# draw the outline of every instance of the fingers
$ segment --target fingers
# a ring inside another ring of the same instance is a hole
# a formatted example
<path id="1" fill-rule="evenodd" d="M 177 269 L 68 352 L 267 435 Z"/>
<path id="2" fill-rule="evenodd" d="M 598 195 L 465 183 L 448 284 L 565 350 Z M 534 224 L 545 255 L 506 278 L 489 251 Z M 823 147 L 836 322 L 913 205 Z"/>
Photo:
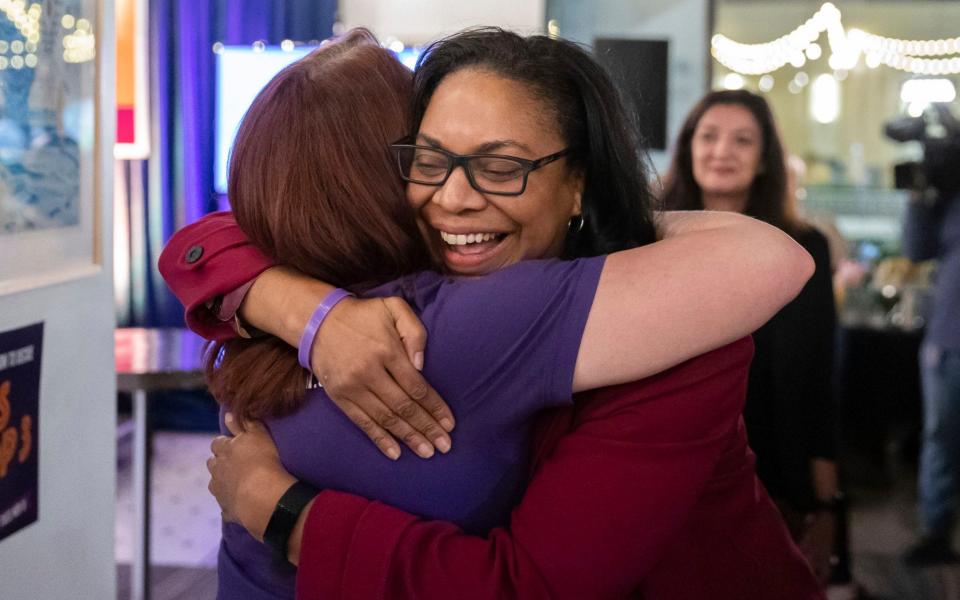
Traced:
<path id="1" fill-rule="evenodd" d="M 397 460 L 401 453 L 399 445 L 388 432 L 381 427 L 365 412 L 350 400 L 341 400 L 331 397 L 331 399 L 340 409 L 378 448 L 383 454 L 392 460 Z"/>
<path id="2" fill-rule="evenodd" d="M 243 432 L 243 428 L 231 412 L 227 412 L 224 416 L 224 420 L 225 424 L 228 429 L 234 436 L 238 435 Z"/>
<path id="3" fill-rule="evenodd" d="M 424 362 L 424 354 L 427 337 L 427 332 L 417 316 L 405 301 L 398 297 L 383 298 L 384 305 L 390 314 L 410 362 L 418 371 L 422 371 Z"/>
<path id="4" fill-rule="evenodd" d="M 210 447 L 211 451 L 214 456 L 218 456 L 224 453 L 229 442 L 231 438 L 227 436 L 220 435 L 213 438 Z"/>
<path id="5" fill-rule="evenodd" d="M 392 459 L 399 457 L 400 449 L 396 440 L 401 441 L 422 458 L 430 458 L 434 453 L 434 448 L 422 435 L 403 420 L 373 394 L 367 391 L 360 391 L 356 398 L 343 401 L 333 400 L 341 409 L 374 443 L 385 455 Z"/>
<path id="6" fill-rule="evenodd" d="M 422 457 L 427 457 L 433 454 L 432 449 L 428 454 L 421 446 L 421 441 L 428 443 L 445 454 L 451 447 L 451 439 L 447 432 L 423 405 L 427 399 L 435 405 L 439 403 L 445 410 L 449 411 L 432 388 L 427 386 L 429 391 L 426 397 L 418 401 L 413 400 L 389 378 L 383 378 L 371 384 L 371 393 L 378 398 L 399 422 L 395 422 L 389 415 L 384 415 L 382 419 L 378 419 L 381 425 L 391 432 Z M 384 419 L 389 419 L 389 423 L 384 423 Z M 376 417 L 376 413 L 367 413 Z"/>
<path id="7" fill-rule="evenodd" d="M 368 414 L 379 427 L 393 435 L 398 440 L 402 442 L 422 458 L 429 458 L 433 456 L 435 451 L 434 446 L 419 432 L 412 427 L 408 421 L 393 410 L 372 393 L 366 392 L 359 395 L 355 402 L 359 406 Z M 408 411 L 409 405 L 405 405 L 403 413 L 409 417 L 412 413 Z"/>
<path id="8" fill-rule="evenodd" d="M 396 357 L 387 361 L 386 367 L 391 378 L 405 395 L 416 402 L 430 416 L 426 423 L 440 427 L 443 431 L 450 432 L 455 428 L 455 421 L 451 410 L 433 388 L 429 385 L 420 372 L 416 371 L 407 361 L 399 357 Z M 422 427 L 418 427 L 422 432 L 427 433 Z"/>

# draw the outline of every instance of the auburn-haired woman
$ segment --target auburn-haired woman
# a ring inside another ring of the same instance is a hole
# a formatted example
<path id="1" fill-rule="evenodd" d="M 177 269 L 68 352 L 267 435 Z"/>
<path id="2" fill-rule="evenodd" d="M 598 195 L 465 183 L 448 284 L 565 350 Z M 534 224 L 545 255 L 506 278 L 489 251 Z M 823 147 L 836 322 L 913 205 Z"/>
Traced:
<path id="1" fill-rule="evenodd" d="M 211 355 L 212 388 L 224 404 L 244 417 L 263 417 L 277 446 L 257 447 L 226 492 L 223 476 L 212 483 L 228 518 L 220 558 L 222 597 L 282 597 L 293 595 L 294 571 L 272 560 L 271 547 L 301 565 L 296 588 L 303 597 L 620 597 L 639 592 L 647 597 L 677 598 L 711 592 L 714 597 L 816 597 L 812 578 L 755 478 L 739 420 L 751 343 L 742 339 L 645 381 L 595 392 L 570 405 L 573 392 L 637 380 L 742 337 L 792 296 L 808 275 L 809 258 L 778 230 L 738 215 L 665 215 L 656 244 L 642 167 L 615 140 L 633 135 L 608 78 L 589 56 L 572 44 L 542 37 L 524 38 L 497 30 L 464 33 L 432 48 L 417 73 L 413 138 L 390 145 L 409 130 L 403 108 L 410 82 L 399 63 L 360 32 L 328 45 L 280 73 L 257 98 L 241 125 L 231 162 L 230 201 L 248 242 L 220 215 L 180 233 L 162 257 L 163 271 L 190 306 L 224 282 L 223 270 L 262 271 L 273 260 L 328 283 L 309 282 L 292 270 L 270 269 L 253 284 L 244 300 L 253 324 L 286 335 L 292 321 L 299 353 L 271 338 L 233 339 Z M 328 398 L 335 376 L 313 362 L 318 355 L 351 353 L 350 345 L 313 337 L 362 302 L 381 307 L 385 296 L 401 296 L 427 328 L 424 373 L 457 414 L 457 447 L 426 462 L 408 453 L 388 462 Z M 210 468 L 220 474 L 259 438 L 252 432 L 217 440 Z M 547 407 L 567 407 L 546 421 L 536 454 L 538 468 L 528 484 L 529 446 L 535 414 Z M 297 283 L 297 293 L 280 294 L 281 318 L 255 316 L 276 298 L 263 292 L 286 282 Z M 322 299 L 304 329 L 294 295 Z M 597 160 L 628 178 L 615 183 L 595 181 Z M 429 256 L 423 246 L 433 248 L 451 272 L 421 271 Z M 327 283 L 362 293 L 367 300 L 345 299 Z M 554 257 L 576 248 L 577 260 L 522 260 Z M 297 359 L 327 387 L 306 390 L 310 373 Z M 589 257 L 605 244 L 614 253 Z M 409 181 L 405 203 L 400 176 Z"/>

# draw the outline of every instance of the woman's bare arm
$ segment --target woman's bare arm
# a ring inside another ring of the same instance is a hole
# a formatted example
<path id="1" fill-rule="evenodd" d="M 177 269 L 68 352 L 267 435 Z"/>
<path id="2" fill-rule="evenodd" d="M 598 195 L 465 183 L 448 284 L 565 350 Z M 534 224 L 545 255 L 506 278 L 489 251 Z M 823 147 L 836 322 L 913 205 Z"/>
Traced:
<path id="1" fill-rule="evenodd" d="M 642 379 L 752 333 L 797 295 L 813 272 L 814 264 L 809 254 L 784 232 L 766 223 L 732 212 L 663 212 L 659 229 L 664 239 L 654 244 L 613 254 L 607 258 L 582 339 L 574 376 L 575 392 Z"/>

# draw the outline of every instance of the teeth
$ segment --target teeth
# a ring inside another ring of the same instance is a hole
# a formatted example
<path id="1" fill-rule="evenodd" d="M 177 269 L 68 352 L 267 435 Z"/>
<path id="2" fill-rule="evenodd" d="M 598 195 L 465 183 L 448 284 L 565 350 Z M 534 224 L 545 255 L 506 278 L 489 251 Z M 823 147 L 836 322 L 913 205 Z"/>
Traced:
<path id="1" fill-rule="evenodd" d="M 475 243 L 480 243 L 492 240 L 496 237 L 497 234 L 491 233 L 453 234 L 441 231 L 441 237 L 444 242 L 450 245 L 463 245 Z"/>

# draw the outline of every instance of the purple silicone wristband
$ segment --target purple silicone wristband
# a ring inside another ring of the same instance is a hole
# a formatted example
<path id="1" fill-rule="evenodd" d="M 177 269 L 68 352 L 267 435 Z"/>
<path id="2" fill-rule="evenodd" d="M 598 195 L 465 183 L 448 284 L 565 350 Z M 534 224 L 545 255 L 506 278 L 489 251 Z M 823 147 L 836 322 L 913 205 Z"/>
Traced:
<path id="1" fill-rule="evenodd" d="M 311 316 L 301 336 L 298 351 L 298 356 L 299 364 L 304 368 L 311 371 L 310 359 L 311 349 L 319 328 L 329 313 L 339 302 L 345 298 L 354 296 L 355 295 L 341 288 L 336 288 L 327 295 L 319 304 Z"/>

